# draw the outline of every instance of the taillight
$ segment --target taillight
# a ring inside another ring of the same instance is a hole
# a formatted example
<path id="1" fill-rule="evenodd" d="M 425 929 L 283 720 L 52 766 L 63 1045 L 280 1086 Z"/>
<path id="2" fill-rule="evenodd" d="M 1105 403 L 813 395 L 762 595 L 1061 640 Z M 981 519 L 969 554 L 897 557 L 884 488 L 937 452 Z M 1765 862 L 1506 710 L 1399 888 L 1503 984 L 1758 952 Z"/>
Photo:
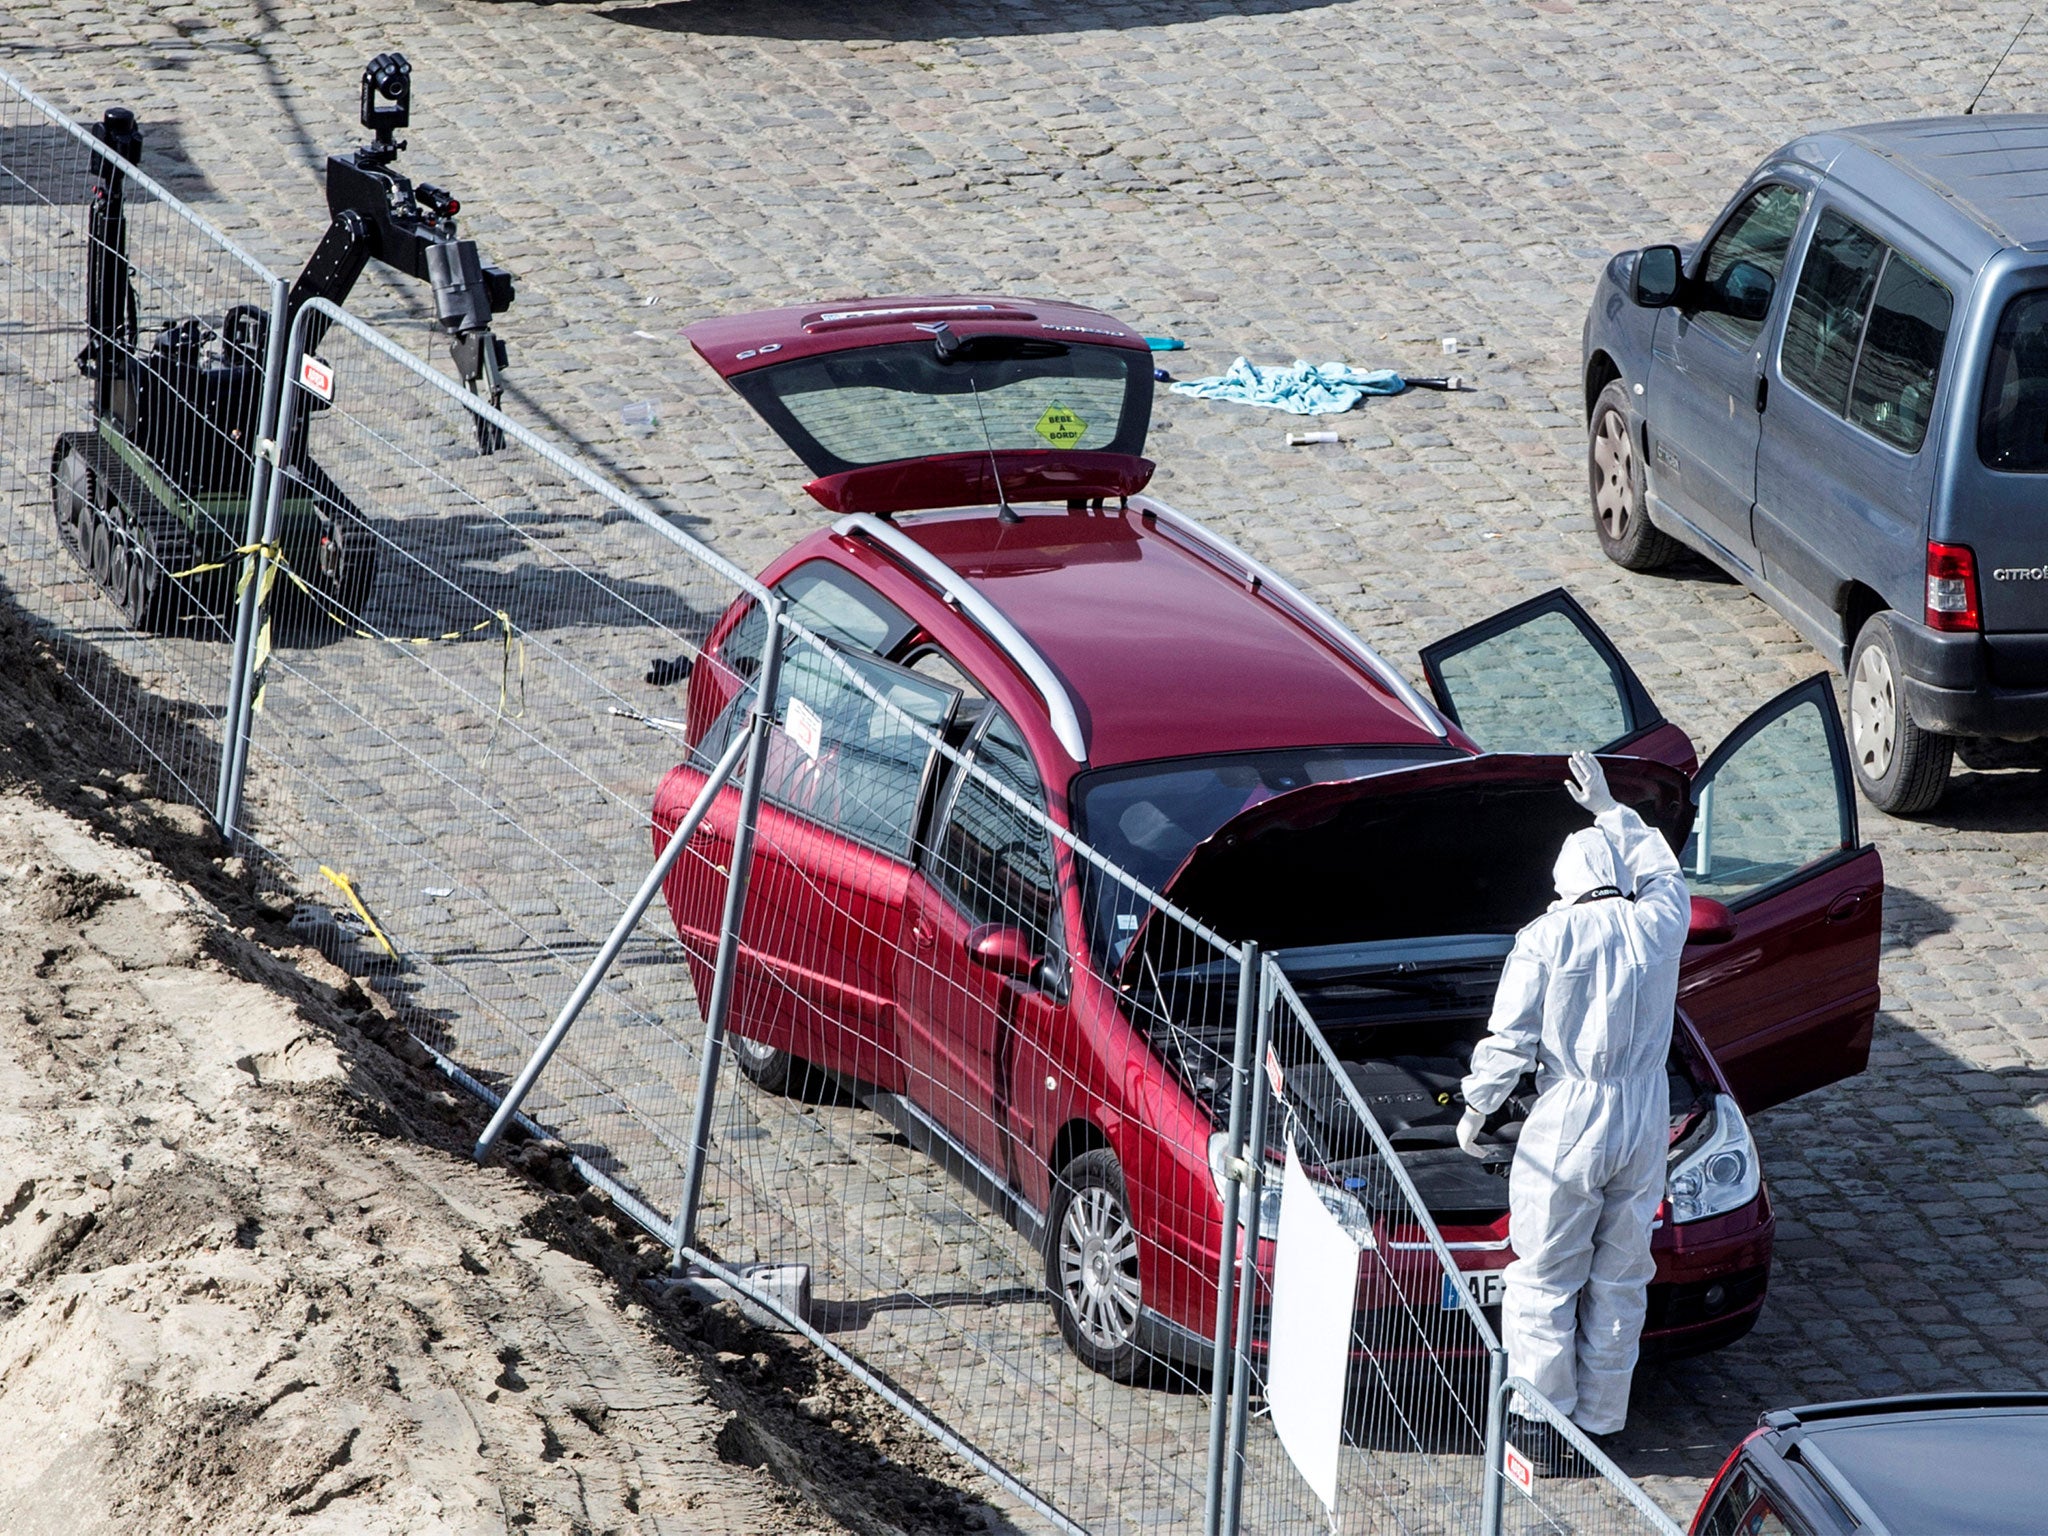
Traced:
<path id="1" fill-rule="evenodd" d="M 1950 632 L 1976 632 L 1982 629 L 1978 584 L 1973 552 L 1969 547 L 1931 542 L 1927 545 L 1926 570 L 1926 622 L 1933 630 Z"/>

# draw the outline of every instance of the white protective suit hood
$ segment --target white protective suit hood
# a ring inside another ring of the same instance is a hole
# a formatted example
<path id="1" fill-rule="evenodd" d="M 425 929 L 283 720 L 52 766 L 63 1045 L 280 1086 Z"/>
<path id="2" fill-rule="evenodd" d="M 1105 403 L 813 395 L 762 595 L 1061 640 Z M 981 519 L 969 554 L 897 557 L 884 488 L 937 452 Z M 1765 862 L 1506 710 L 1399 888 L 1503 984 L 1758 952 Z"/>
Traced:
<path id="1" fill-rule="evenodd" d="M 1565 841 L 1553 865 L 1553 880 L 1559 898 L 1552 910 L 1575 903 L 1588 892 L 1606 887 L 1617 888 L 1625 897 L 1635 894 L 1634 879 L 1610 838 L 1603 830 L 1596 826 L 1575 831 Z"/>

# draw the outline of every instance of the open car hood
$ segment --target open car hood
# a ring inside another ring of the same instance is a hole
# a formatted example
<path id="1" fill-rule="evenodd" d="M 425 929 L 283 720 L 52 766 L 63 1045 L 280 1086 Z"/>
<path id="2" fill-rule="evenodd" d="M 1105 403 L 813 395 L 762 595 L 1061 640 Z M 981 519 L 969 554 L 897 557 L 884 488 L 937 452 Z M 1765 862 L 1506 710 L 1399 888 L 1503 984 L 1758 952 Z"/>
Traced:
<path id="1" fill-rule="evenodd" d="M 1148 483 L 1155 466 L 1143 456 L 1154 378 L 1145 338 L 1107 314 L 1062 302 L 967 296 L 867 298 L 700 321 L 683 332 L 701 356 L 739 393 L 816 476 L 805 489 L 834 513 L 888 513 L 1051 500 L 1069 502 L 1134 495 Z"/>
<path id="2" fill-rule="evenodd" d="M 1565 790 L 1566 757 L 1500 754 L 1418 767 L 1357 780 L 1305 786 L 1245 809 L 1192 851 L 1161 891 L 1165 897 L 1232 942 L 1253 941 L 1265 950 L 1451 934 L 1513 933 L 1555 900 L 1550 871 L 1564 838 L 1589 820 Z M 1693 815 L 1686 776 L 1658 762 L 1620 757 L 1601 759 L 1613 795 L 1663 831 L 1675 850 L 1683 846 Z M 1130 949 L 1131 957 L 1160 939 L 1156 917 Z"/>

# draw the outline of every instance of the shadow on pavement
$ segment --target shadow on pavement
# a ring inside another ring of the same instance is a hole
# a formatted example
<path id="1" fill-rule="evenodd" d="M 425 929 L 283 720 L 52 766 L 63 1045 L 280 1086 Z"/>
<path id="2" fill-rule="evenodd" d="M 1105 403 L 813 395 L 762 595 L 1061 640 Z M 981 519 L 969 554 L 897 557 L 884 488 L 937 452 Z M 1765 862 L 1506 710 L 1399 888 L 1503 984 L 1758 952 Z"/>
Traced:
<path id="1" fill-rule="evenodd" d="M 660 0 L 652 4 L 616 6 L 594 13 L 601 18 L 633 27 L 708 37 L 745 37 L 808 41 L 917 41 L 1065 33 L 1203 23 L 1217 18 L 1278 14 L 1321 8 L 1324 0 L 1141 0 L 1126 4 L 1089 0 L 1061 6 L 1007 4 L 848 6 L 836 0 L 792 0 L 763 4 L 740 0 Z M 511 0 L 515 3 L 549 3 L 553 0 Z"/>

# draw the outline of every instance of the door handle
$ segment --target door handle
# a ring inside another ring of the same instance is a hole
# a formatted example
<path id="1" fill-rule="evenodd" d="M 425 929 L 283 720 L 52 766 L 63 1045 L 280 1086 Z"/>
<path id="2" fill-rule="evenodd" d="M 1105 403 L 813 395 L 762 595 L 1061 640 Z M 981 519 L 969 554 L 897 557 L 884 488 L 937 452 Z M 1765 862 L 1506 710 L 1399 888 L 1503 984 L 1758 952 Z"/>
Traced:
<path id="1" fill-rule="evenodd" d="M 1826 919 L 1830 922 L 1845 921 L 1860 912 L 1871 894 L 1866 888 L 1846 893 L 1836 899 L 1827 910 Z"/>
<path id="2" fill-rule="evenodd" d="M 922 921 L 914 921 L 911 930 L 911 937 L 914 945 L 919 948 L 929 948 L 934 944 L 936 936 L 932 930 L 926 927 Z"/>
<path id="3" fill-rule="evenodd" d="M 1755 384 L 1754 405 L 1757 413 L 1762 414 L 1766 408 L 1768 393 L 1768 381 L 1766 376 L 1759 374 L 1756 378 Z"/>

